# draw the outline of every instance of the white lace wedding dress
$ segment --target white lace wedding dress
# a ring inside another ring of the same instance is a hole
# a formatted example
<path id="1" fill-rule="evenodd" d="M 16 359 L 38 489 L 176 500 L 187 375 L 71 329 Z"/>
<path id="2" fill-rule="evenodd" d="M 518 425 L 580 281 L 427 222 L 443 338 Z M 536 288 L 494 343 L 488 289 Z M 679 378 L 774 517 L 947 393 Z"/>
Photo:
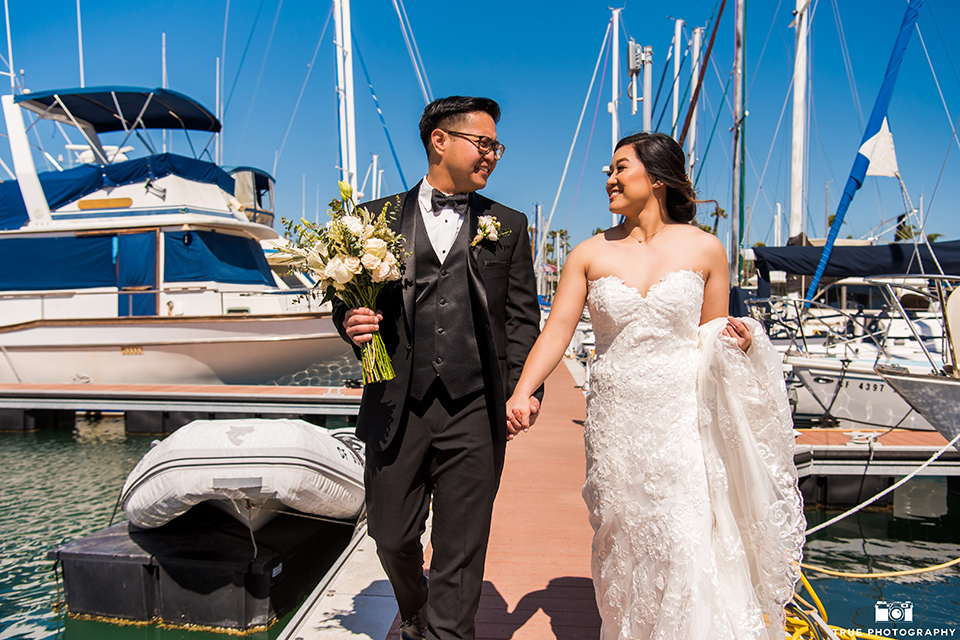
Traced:
<path id="1" fill-rule="evenodd" d="M 758 324 L 751 322 L 753 345 L 745 356 L 731 339 L 721 336 L 725 318 L 698 327 L 704 287 L 703 277 L 693 271 L 674 271 L 643 295 L 613 276 L 590 282 L 588 300 L 596 341 L 596 358 L 591 369 L 585 437 L 588 474 L 582 491 L 595 530 L 592 571 L 602 623 L 601 640 L 647 640 L 724 638 L 777 640 L 784 638 L 783 608 L 798 577 L 804 522 L 793 458 L 794 436 L 784 389 L 780 360 Z"/>

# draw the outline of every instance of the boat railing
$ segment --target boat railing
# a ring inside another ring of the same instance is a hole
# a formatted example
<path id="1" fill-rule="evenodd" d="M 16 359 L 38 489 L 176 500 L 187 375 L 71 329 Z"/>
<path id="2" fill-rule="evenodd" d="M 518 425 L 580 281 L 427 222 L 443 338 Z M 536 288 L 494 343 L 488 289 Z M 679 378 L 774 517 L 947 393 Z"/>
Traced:
<path id="1" fill-rule="evenodd" d="M 872 276 L 865 280 L 881 285 L 888 303 L 906 323 L 934 371 L 940 371 L 952 377 L 960 377 L 957 364 L 955 332 L 960 331 L 960 327 L 951 327 L 947 310 L 949 296 L 960 288 L 960 276 L 948 275 L 924 275 L 924 279 L 928 282 L 925 288 L 904 284 L 901 278 L 892 278 L 888 276 Z M 946 362 L 939 364 L 929 351 L 914 320 L 903 305 L 898 291 L 905 289 L 929 301 L 932 307 L 940 310 L 938 317 L 941 324 L 943 345 L 941 352 L 945 354 Z"/>
<path id="2" fill-rule="evenodd" d="M 803 298 L 781 297 L 771 297 L 746 301 L 751 316 L 763 325 L 772 340 L 783 339 L 787 341 L 786 354 L 808 354 L 815 350 L 814 346 L 826 349 L 831 347 L 846 350 L 869 343 L 878 350 L 877 356 L 890 357 L 885 347 L 890 327 L 889 315 L 883 310 L 876 314 L 866 314 L 862 308 L 853 312 L 814 301 L 807 303 Z"/>
<path id="3" fill-rule="evenodd" d="M 204 285 L 156 288 L 148 287 L 125 288 L 105 287 L 95 289 L 73 290 L 0 292 L 0 300 L 14 304 L 0 324 L 6 325 L 37 320 L 76 318 L 111 317 L 117 315 L 118 299 L 121 295 L 127 299 L 125 307 L 128 312 L 137 307 L 133 300 L 154 295 L 158 313 L 149 315 L 163 316 L 226 315 L 261 313 L 313 312 L 322 310 L 320 301 L 307 288 L 229 289 Z M 209 298 L 198 310 L 183 302 L 195 296 Z M 72 304 L 68 313 L 61 305 L 66 300 L 88 301 L 80 306 L 80 311 Z M 262 299 L 270 308 L 249 304 L 256 299 Z"/>

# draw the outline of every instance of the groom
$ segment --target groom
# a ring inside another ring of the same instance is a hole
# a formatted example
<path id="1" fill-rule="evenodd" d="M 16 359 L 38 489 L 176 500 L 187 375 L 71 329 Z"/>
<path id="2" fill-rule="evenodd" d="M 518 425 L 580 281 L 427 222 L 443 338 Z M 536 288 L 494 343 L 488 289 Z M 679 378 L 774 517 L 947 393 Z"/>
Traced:
<path id="1" fill-rule="evenodd" d="M 364 388 L 356 431 L 367 447 L 365 478 L 369 530 L 400 607 L 402 640 L 473 639 L 493 504 L 503 466 L 506 441 L 517 433 L 506 424 L 505 402 L 519 378 L 522 366 L 539 333 L 539 314 L 526 216 L 475 193 L 485 186 L 505 148 L 497 139 L 498 104 L 492 99 L 455 96 L 436 100 L 425 108 L 420 121 L 420 135 L 428 156 L 427 176 L 409 192 L 365 205 L 376 214 L 387 204 L 396 216 L 392 226 L 403 235 L 407 253 L 402 280 L 383 288 L 375 310 L 335 307 L 334 318 L 342 335 L 356 347 L 371 339 L 371 332 L 380 330 L 397 376 L 391 381 L 369 384 Z M 423 573 L 423 550 L 420 539 L 433 497 L 432 556 L 428 583 Z M 497 235 L 480 223 L 480 216 L 493 216 L 501 225 Z M 529 402 L 536 413 L 542 390 Z"/>

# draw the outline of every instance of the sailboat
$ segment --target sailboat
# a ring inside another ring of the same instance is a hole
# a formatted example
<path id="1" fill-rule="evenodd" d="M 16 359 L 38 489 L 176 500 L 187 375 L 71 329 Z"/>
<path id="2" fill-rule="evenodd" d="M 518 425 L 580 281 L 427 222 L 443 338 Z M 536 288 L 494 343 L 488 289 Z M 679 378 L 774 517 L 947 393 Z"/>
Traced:
<path id="1" fill-rule="evenodd" d="M 924 276 L 931 273 L 960 272 L 960 242 L 938 243 L 920 242 L 871 246 L 838 246 L 837 236 L 849 204 L 867 176 L 890 176 L 899 179 L 909 214 L 914 215 L 899 172 L 887 112 L 903 56 L 922 5 L 916 0 L 908 4 L 882 85 L 866 128 L 841 200 L 823 248 L 808 246 L 769 247 L 753 249 L 759 273 L 758 292 L 762 300 L 769 294 L 772 270 L 812 277 L 804 299 L 763 300 L 767 322 L 792 322 L 793 341 L 783 357 L 797 396 L 795 417 L 827 424 L 842 420 L 875 426 L 933 429 L 926 419 L 914 411 L 873 369 L 879 361 L 917 372 L 942 367 L 945 342 L 939 319 L 940 303 L 927 304 Z M 838 291 L 858 289 L 859 308 L 844 309 L 844 293 L 833 300 L 815 299 L 823 276 L 848 279 L 832 285 Z M 861 278 L 889 274 L 900 276 L 898 285 L 884 287 Z M 907 319 L 906 298 L 923 301 L 923 308 L 912 309 Z M 873 289 L 873 301 L 881 304 L 866 303 Z"/>

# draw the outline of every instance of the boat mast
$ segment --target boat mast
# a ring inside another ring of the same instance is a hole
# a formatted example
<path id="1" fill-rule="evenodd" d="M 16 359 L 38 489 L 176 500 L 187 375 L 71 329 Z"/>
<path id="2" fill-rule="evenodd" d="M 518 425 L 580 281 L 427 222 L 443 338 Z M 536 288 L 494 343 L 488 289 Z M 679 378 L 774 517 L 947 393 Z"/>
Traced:
<path id="1" fill-rule="evenodd" d="M 77 24 L 78 38 L 79 58 L 80 86 L 81 88 L 85 87 L 84 65 L 82 37 L 81 14 L 80 0 L 77 0 L 76 4 L 77 14 Z"/>
<path id="2" fill-rule="evenodd" d="M 10 81 L 11 91 L 11 95 L 15 94 L 16 76 L 13 59 L 11 33 L 9 14 L 9 0 L 4 0 L 6 32 L 8 47 L 8 57 Z"/>
<path id="3" fill-rule="evenodd" d="M 741 243 L 743 211 L 742 193 L 744 185 L 743 157 L 744 141 L 743 129 L 744 121 L 744 75 L 743 71 L 744 55 L 743 50 L 744 20 L 745 0 L 737 0 L 735 12 L 735 57 L 734 80 L 735 92 L 734 96 L 733 163 L 732 207 L 731 216 L 731 239 L 729 249 L 730 286 L 739 286 L 740 245 Z"/>
<path id="4" fill-rule="evenodd" d="M 356 144 L 355 137 L 353 71 L 350 8 L 349 0 L 334 0 L 334 10 L 336 41 L 335 46 L 337 69 L 337 88 L 339 112 L 341 180 L 350 184 L 355 192 L 357 188 Z"/>
<path id="5" fill-rule="evenodd" d="M 688 131 L 689 136 L 687 157 L 688 165 L 687 174 L 689 176 L 693 175 L 693 169 L 696 162 L 696 147 L 697 107 L 698 97 L 695 90 L 691 92 L 690 105 L 691 116 L 689 120 L 690 124 Z M 698 27 L 693 30 L 692 51 L 691 87 L 698 87 L 701 63 L 700 57 L 703 29 L 702 27 Z"/>
<path id="6" fill-rule="evenodd" d="M 796 0 L 795 19 L 795 55 L 793 81 L 793 107 L 790 216 L 788 238 L 793 239 L 798 238 L 803 231 L 804 225 L 804 188 L 806 163 L 805 159 L 806 125 L 806 91 L 808 79 L 808 17 L 809 0 Z"/>
<path id="7" fill-rule="evenodd" d="M 676 139 L 678 134 L 678 126 L 679 104 L 680 97 L 679 92 L 679 88 L 681 57 L 682 28 L 684 21 L 678 18 L 675 22 L 675 31 L 673 40 L 674 54 L 673 99 L 672 121 L 671 136 Z"/>
<path id="8" fill-rule="evenodd" d="M 612 99 L 608 106 L 611 116 L 612 135 L 611 158 L 615 149 L 620 136 L 620 131 L 618 114 L 619 100 L 619 68 L 620 64 L 619 53 L 619 24 L 621 9 L 612 9 L 612 38 L 611 42 L 612 60 L 611 80 L 612 92 Z M 612 226 L 619 224 L 619 216 L 612 213 Z"/>

